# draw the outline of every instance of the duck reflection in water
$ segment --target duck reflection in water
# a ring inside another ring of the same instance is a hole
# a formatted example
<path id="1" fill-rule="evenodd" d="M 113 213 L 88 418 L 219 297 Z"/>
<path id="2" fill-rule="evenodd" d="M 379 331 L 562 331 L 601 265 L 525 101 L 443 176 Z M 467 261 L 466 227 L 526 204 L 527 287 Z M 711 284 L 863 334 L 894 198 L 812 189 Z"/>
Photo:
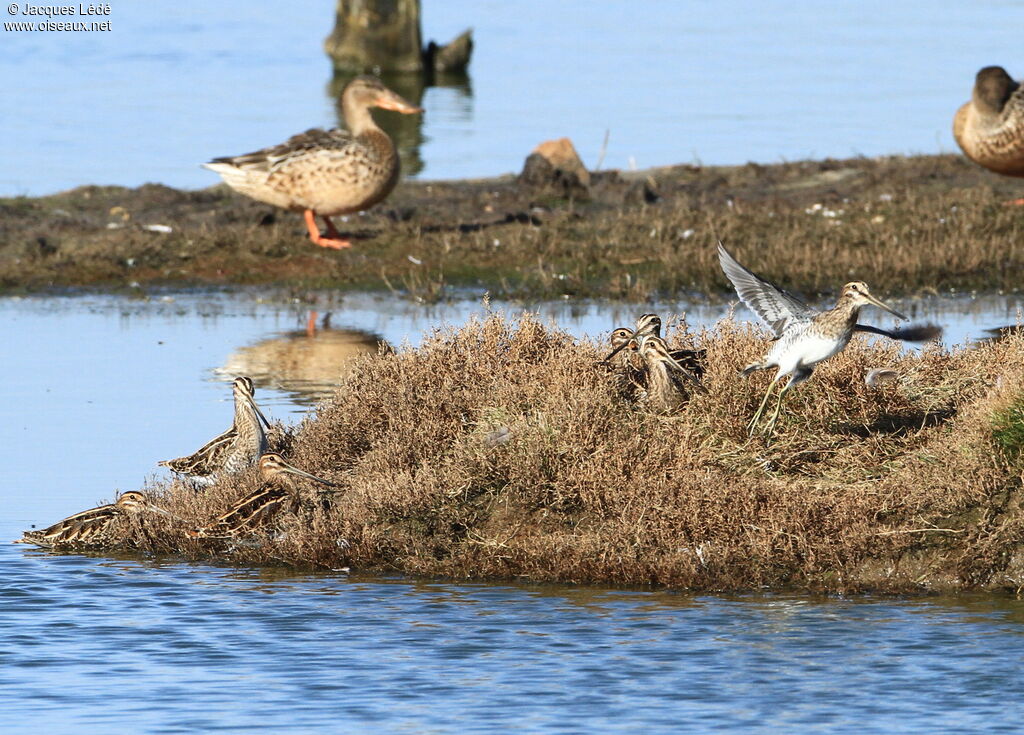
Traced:
<path id="1" fill-rule="evenodd" d="M 280 333 L 235 350 L 216 372 L 223 375 L 249 375 L 257 385 L 286 391 L 293 394 L 303 403 L 315 402 L 331 394 L 349 370 L 353 360 L 359 356 L 375 354 L 381 350 L 391 350 L 390 345 L 379 335 L 359 330 L 330 328 L 330 314 L 326 314 L 319 329 L 298 329 Z"/>

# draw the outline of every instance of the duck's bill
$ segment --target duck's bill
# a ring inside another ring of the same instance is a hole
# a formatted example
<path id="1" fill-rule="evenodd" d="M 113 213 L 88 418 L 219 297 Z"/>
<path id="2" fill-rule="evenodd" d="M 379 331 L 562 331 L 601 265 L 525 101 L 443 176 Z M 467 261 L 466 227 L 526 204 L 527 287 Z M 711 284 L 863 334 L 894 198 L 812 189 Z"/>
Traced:
<path id="1" fill-rule="evenodd" d="M 290 465 L 282 467 L 282 471 L 309 479 L 330 487 L 338 487 L 335 483 L 331 482 L 319 477 L 301 470 Z"/>
<path id="2" fill-rule="evenodd" d="M 423 112 L 423 108 L 413 105 L 398 94 L 389 91 L 377 98 L 376 106 L 383 109 L 394 111 L 405 114 L 413 114 Z"/>
<path id="3" fill-rule="evenodd" d="M 888 312 L 902 320 L 908 320 L 908 317 L 892 308 L 869 294 L 864 294 L 865 299 L 869 301 L 872 304 Z"/>

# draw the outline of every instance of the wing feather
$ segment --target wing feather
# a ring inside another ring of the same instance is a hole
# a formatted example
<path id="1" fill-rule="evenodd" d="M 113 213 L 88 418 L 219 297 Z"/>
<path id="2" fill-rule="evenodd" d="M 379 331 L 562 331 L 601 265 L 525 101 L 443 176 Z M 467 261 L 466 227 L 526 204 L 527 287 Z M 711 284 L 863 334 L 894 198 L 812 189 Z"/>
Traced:
<path id="1" fill-rule="evenodd" d="M 783 333 L 792 322 L 809 320 L 815 314 L 800 299 L 758 276 L 737 262 L 719 241 L 718 253 L 721 266 L 742 301 L 764 321 L 772 330 L 778 339 Z"/>

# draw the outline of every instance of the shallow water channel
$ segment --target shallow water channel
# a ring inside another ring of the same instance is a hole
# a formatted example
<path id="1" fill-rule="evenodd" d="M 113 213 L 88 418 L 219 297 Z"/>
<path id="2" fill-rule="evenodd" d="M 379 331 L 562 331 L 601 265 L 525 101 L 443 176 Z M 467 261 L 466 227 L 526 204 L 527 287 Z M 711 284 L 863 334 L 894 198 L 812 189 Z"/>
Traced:
<path id="1" fill-rule="evenodd" d="M 56 555 L 6 543 L 32 524 L 46 524 L 140 485 L 158 460 L 189 452 L 229 424 L 231 370 L 265 371 L 256 396 L 269 415 L 295 422 L 331 381 L 309 365 L 340 365 L 341 356 L 383 339 L 400 347 L 439 323 L 458 325 L 483 309 L 477 300 L 427 306 L 376 296 L 348 296 L 330 308 L 330 326 L 316 336 L 330 347 L 310 349 L 304 305 L 223 294 L 174 294 L 145 300 L 106 296 L 0 299 L 3 346 L 0 411 L 5 459 L 0 530 L 0 732 L 229 732 L 674 732 L 1018 732 L 1024 710 L 1018 695 L 1024 669 L 1024 602 L 993 596 L 915 599 L 776 596 L 726 597 L 571 587 L 435 582 L 332 573 L 296 575 L 283 570 L 236 569 L 125 557 Z M 917 319 L 946 324 L 948 343 L 964 342 L 1017 319 L 1016 299 L 994 298 L 894 303 Z M 573 334 L 597 336 L 653 307 L 665 315 L 685 309 L 692 327 L 710 324 L 725 312 L 723 306 L 554 304 L 531 307 Z M 492 304 L 515 315 L 523 306 Z"/>

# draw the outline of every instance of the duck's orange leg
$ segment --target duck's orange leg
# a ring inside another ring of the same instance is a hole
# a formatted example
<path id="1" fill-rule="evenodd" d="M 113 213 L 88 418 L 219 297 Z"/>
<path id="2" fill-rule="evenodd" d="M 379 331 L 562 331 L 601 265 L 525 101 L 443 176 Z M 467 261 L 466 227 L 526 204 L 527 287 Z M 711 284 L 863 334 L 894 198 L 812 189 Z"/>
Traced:
<path id="1" fill-rule="evenodd" d="M 329 219 L 324 218 L 328 225 L 328 236 L 322 236 L 315 221 L 315 213 L 311 210 L 307 209 L 304 213 L 304 219 L 312 242 L 323 247 L 338 249 L 352 247 L 349 240 L 341 238 Z"/>

